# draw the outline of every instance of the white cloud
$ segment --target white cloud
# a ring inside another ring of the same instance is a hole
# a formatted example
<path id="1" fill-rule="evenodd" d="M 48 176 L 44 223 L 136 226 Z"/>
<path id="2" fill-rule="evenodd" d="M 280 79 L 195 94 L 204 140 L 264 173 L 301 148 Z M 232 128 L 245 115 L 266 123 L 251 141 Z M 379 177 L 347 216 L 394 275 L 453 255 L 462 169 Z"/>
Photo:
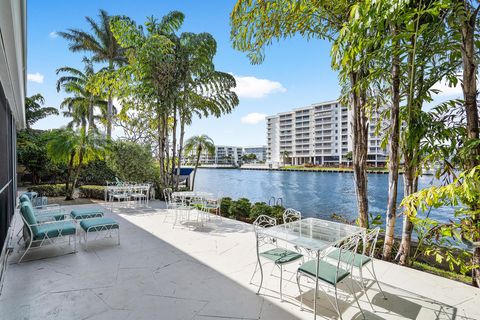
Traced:
<path id="1" fill-rule="evenodd" d="M 55 31 L 53 31 L 49 33 L 49 37 L 52 38 L 57 38 L 58 37 L 58 33 Z"/>
<path id="2" fill-rule="evenodd" d="M 460 79 L 455 87 L 449 87 L 446 81 L 439 81 L 431 88 L 434 89 L 442 91 L 438 93 L 438 96 L 458 96 L 463 94 Z"/>
<path id="3" fill-rule="evenodd" d="M 256 124 L 265 120 L 266 114 L 259 113 L 255 112 L 251 113 L 250 113 L 245 116 L 241 118 L 241 122 L 245 124 Z"/>
<path id="4" fill-rule="evenodd" d="M 279 82 L 266 79 L 261 79 L 251 76 L 240 76 L 234 75 L 236 82 L 237 86 L 234 90 L 240 98 L 262 98 L 270 94 L 275 93 L 282 93 L 287 91 L 285 87 Z"/>
<path id="5" fill-rule="evenodd" d="M 31 74 L 27 74 L 27 80 L 30 81 L 35 82 L 40 84 L 43 83 L 44 79 L 44 75 L 41 74 L 37 72 L 38 73 Z"/>

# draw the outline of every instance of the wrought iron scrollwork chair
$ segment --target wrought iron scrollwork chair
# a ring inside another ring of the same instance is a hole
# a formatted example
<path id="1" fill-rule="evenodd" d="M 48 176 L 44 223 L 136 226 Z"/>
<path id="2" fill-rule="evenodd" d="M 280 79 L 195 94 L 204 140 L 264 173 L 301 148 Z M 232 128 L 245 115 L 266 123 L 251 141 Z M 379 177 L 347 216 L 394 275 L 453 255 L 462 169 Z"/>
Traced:
<path id="1" fill-rule="evenodd" d="M 279 292 L 281 301 L 283 301 L 282 289 L 283 283 L 283 267 L 284 265 L 295 261 L 302 258 L 302 254 L 288 249 L 278 247 L 276 241 L 270 237 L 262 233 L 262 229 L 274 226 L 276 225 L 276 219 L 265 215 L 259 215 L 253 223 L 256 237 L 256 244 L 257 262 L 254 271 L 250 280 L 250 283 L 252 283 L 253 278 L 257 271 L 257 269 L 260 269 L 261 279 L 257 294 L 260 292 L 263 282 L 263 268 L 260 259 L 263 258 L 271 262 L 280 269 L 280 290 Z M 260 248 L 269 245 L 275 247 L 264 251 L 260 252 Z"/>
<path id="2" fill-rule="evenodd" d="M 336 250 L 338 251 L 338 259 L 333 264 L 321 259 L 317 268 L 317 260 L 311 260 L 301 265 L 297 271 L 297 283 L 300 294 L 301 309 L 303 310 L 303 295 L 300 283 L 301 277 L 307 277 L 316 283 L 317 271 L 318 269 L 318 280 L 327 285 L 333 286 L 334 288 L 335 299 L 334 303 L 329 299 L 327 299 L 337 312 L 340 319 L 342 318 L 338 303 L 338 294 L 337 285 L 345 279 L 351 276 L 353 270 L 354 256 L 351 252 L 356 252 L 362 235 L 353 235 L 341 243 Z M 352 287 L 345 282 L 351 294 L 353 295 L 358 306 L 364 316 L 363 311 L 360 306 L 358 299 Z M 328 295 L 322 285 L 318 286 L 323 290 L 328 298 Z"/>
<path id="3" fill-rule="evenodd" d="M 385 299 L 387 299 L 377 279 L 374 267 L 373 258 L 374 258 L 375 250 L 376 245 L 380 229 L 379 227 L 375 228 L 376 229 L 367 230 L 363 237 L 362 253 L 356 253 L 352 252 L 353 256 L 353 267 L 359 271 L 360 279 L 360 286 L 364 293 L 370 305 L 372 310 L 374 310 L 372 303 L 366 292 L 366 288 L 365 283 L 363 276 L 363 268 L 367 269 L 372 276 L 380 291 Z M 340 258 L 338 249 L 328 253 L 328 257 L 337 260 Z"/>

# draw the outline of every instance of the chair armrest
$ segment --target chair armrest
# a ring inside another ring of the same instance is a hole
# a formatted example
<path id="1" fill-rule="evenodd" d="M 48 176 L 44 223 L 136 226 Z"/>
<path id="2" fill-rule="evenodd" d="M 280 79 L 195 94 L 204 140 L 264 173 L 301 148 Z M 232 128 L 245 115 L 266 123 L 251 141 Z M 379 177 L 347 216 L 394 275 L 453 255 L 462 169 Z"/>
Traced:
<path id="1" fill-rule="evenodd" d="M 58 224 L 66 222 L 71 222 L 75 223 L 75 220 L 71 219 L 64 219 L 66 220 L 52 221 L 48 221 L 35 224 L 28 225 L 31 227 L 34 226 L 41 226 L 51 224 Z"/>
<path id="2" fill-rule="evenodd" d="M 49 204 L 45 205 L 35 206 L 32 208 L 39 210 L 44 208 L 59 207 L 60 207 L 60 204 Z"/>
<path id="3" fill-rule="evenodd" d="M 51 208 L 47 209 L 41 210 L 36 210 L 35 213 L 36 216 L 47 215 L 49 215 L 57 213 L 61 213 L 66 214 L 66 210 L 63 208 Z"/>

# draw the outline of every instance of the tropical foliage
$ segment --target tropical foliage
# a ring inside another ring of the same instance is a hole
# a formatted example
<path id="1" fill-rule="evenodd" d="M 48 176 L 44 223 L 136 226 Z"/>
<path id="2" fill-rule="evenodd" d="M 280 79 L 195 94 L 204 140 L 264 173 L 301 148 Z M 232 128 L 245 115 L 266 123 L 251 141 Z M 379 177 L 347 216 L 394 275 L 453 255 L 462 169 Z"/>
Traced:
<path id="1" fill-rule="evenodd" d="M 155 180 L 155 176 L 156 168 L 154 164 L 154 160 L 152 154 L 151 149 L 147 146 L 142 145 L 127 141 L 118 140 L 111 143 L 109 155 L 107 161 L 108 165 L 116 174 L 116 175 L 120 180 L 134 182 L 151 182 Z"/>
<path id="2" fill-rule="evenodd" d="M 90 17 L 85 17 L 90 28 L 91 33 L 77 29 L 69 29 L 65 32 L 58 32 L 58 34 L 69 42 L 69 49 L 73 52 L 86 52 L 92 54 L 92 62 L 103 63 L 107 64 L 107 72 L 113 72 L 118 67 L 126 63 L 125 50 L 118 43 L 116 39 L 113 35 L 110 26 L 110 22 L 111 18 L 106 11 L 100 9 L 98 22 Z M 113 90 L 108 86 L 104 92 L 108 100 L 106 114 L 106 125 L 107 137 L 111 138 L 112 129 L 113 107 Z"/>
<path id="3" fill-rule="evenodd" d="M 25 111 L 26 125 L 27 129 L 30 129 L 32 125 L 36 123 L 37 121 L 42 119 L 50 115 L 58 115 L 58 109 L 51 107 L 45 107 L 41 106 L 46 102 L 41 94 L 36 94 L 29 97 L 26 97 L 25 102 Z"/>
<path id="4" fill-rule="evenodd" d="M 190 138 L 186 141 L 185 148 L 185 153 L 194 155 L 195 161 L 194 171 L 193 175 L 191 189 L 194 189 L 195 180 L 198 167 L 200 162 L 200 158 L 202 154 L 208 155 L 210 156 L 214 155 L 215 151 L 215 147 L 214 143 L 212 139 L 206 135 L 201 135 L 199 136 L 194 136 Z"/>
<path id="5" fill-rule="evenodd" d="M 332 68 L 338 71 L 342 90 L 342 99 L 352 110 L 353 145 L 352 156 L 359 214 L 359 225 L 369 226 L 366 169 L 368 124 L 371 114 L 378 113 L 390 124 L 375 131 L 385 133 L 384 144 L 389 150 L 389 175 L 386 232 L 383 255 L 384 259 L 392 259 L 396 216 L 403 212 L 396 205 L 400 165 L 404 172 L 404 213 L 402 237 L 396 259 L 402 264 L 410 264 L 412 230 L 426 230 L 427 225 L 434 226 L 427 233 L 437 232 L 435 239 L 454 235 L 452 229 L 469 226 L 469 242 L 478 243 L 480 239 L 480 220 L 478 200 L 469 198 L 478 186 L 467 182 L 480 163 L 480 150 L 476 76 L 478 72 L 478 35 L 477 28 L 480 5 L 477 1 L 455 0 L 413 1 L 409 0 L 365 1 L 308 1 L 276 0 L 271 2 L 238 0 L 231 14 L 232 29 L 231 34 L 234 47 L 247 53 L 252 63 L 261 63 L 265 58 L 265 47 L 276 41 L 299 34 L 307 38 L 328 39 L 331 43 Z M 452 217 L 452 224 L 435 223 L 416 214 L 418 207 L 425 210 L 425 202 L 433 206 L 463 204 L 463 208 Z M 424 107 L 438 91 L 434 86 L 442 82 L 454 87 L 461 81 L 464 100 L 452 100 L 428 110 Z M 418 179 L 425 167 L 440 167 L 437 173 L 446 182 L 455 180 L 444 187 L 418 191 Z M 480 245 L 474 249 L 473 259 L 463 264 L 463 271 L 471 268 L 475 286 L 480 286 Z M 467 170 L 457 177 L 455 169 Z"/>

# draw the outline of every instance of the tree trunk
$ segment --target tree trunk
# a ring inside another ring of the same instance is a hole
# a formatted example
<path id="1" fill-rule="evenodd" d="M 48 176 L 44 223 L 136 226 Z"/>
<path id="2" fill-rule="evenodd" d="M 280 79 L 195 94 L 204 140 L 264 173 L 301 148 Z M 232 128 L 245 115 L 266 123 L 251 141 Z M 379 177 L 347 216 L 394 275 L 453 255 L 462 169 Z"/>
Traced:
<path id="1" fill-rule="evenodd" d="M 176 166 L 176 162 L 175 164 L 176 156 L 177 135 L 177 108 L 178 107 L 174 106 L 173 120 L 172 137 L 172 161 L 171 159 L 172 164 L 171 177 L 170 179 L 172 188 L 174 188 L 176 184 L 175 182 L 176 172 L 175 174 Z"/>
<path id="2" fill-rule="evenodd" d="M 164 181 L 164 143 L 163 130 L 162 121 L 162 117 L 159 113 L 158 118 L 158 125 L 157 129 L 158 137 L 158 151 L 159 171 L 159 181 L 161 186 L 163 187 L 165 186 Z"/>
<path id="3" fill-rule="evenodd" d="M 92 132 L 95 127 L 94 120 L 94 107 L 92 103 L 91 103 L 88 108 L 88 132 Z"/>
<path id="4" fill-rule="evenodd" d="M 82 164 L 83 164 L 84 148 L 82 148 L 79 154 L 79 162 L 75 172 L 74 179 L 72 183 L 71 188 L 69 192 L 69 199 L 66 200 L 73 200 L 74 198 L 73 199 L 75 189 L 78 179 Z"/>
<path id="5" fill-rule="evenodd" d="M 109 90 L 107 105 L 107 126 L 106 131 L 107 140 L 111 140 L 112 128 L 113 106 L 113 99 L 111 91 Z M 113 71 L 114 68 L 112 60 L 109 60 L 109 71 Z"/>
<path id="6" fill-rule="evenodd" d="M 195 182 L 196 174 L 199 163 L 201 152 L 202 149 L 200 148 L 198 148 L 197 152 L 196 163 L 194 169 L 194 174 L 193 174 L 191 190 L 193 191 L 194 190 L 194 186 Z"/>
<path id="7" fill-rule="evenodd" d="M 461 28 L 462 40 L 461 47 L 463 74 L 462 88 L 463 92 L 467 124 L 466 126 L 468 138 L 474 140 L 479 139 L 479 119 L 477 101 L 477 87 L 476 78 L 478 71 L 477 59 L 475 49 L 475 36 L 476 20 L 480 6 L 473 11 L 468 2 L 464 0 L 459 0 L 465 11 L 469 15 L 462 20 Z M 470 160 L 467 169 L 471 169 L 480 164 L 478 158 L 480 151 L 480 146 L 471 151 Z M 480 267 L 477 267 L 472 270 L 472 285 L 480 288 Z M 472 261 L 473 265 L 480 266 L 480 247 L 476 247 L 473 252 Z M 480 227 L 480 215 L 477 214 L 472 217 L 472 224 Z M 472 239 L 475 242 L 480 242 L 480 230 L 477 230 Z M 470 210 L 478 210 L 478 204 L 474 204 L 470 206 Z"/>
<path id="8" fill-rule="evenodd" d="M 108 95 L 107 112 L 107 130 L 106 135 L 108 140 L 112 139 L 111 138 L 112 130 L 112 124 L 113 106 L 113 102 L 112 95 L 110 94 Z"/>
<path id="9" fill-rule="evenodd" d="M 73 164 L 75 155 L 75 152 L 72 152 L 70 156 L 70 158 L 67 169 L 67 174 L 65 186 L 65 190 L 66 194 L 65 193 L 66 200 L 72 200 L 70 199 L 69 199 L 69 195 L 70 179 L 73 168 Z"/>
<path id="10" fill-rule="evenodd" d="M 357 87 L 359 73 L 355 72 L 351 72 L 351 85 L 353 90 L 352 99 L 353 106 L 352 119 L 353 143 L 353 167 L 358 209 L 358 219 L 360 227 L 368 228 L 368 204 L 367 189 L 368 179 L 366 170 L 366 166 L 368 146 L 368 126 L 366 114 L 363 103 L 365 102 Z"/>
<path id="11" fill-rule="evenodd" d="M 390 134 L 388 172 L 389 170 L 388 181 L 388 197 L 386 219 L 386 227 L 383 254 L 383 259 L 389 261 L 391 258 L 392 249 L 394 241 L 394 229 L 396 220 L 397 198 L 399 167 L 399 145 L 400 123 L 400 59 L 398 51 L 399 47 L 398 41 L 395 41 L 393 45 L 392 68 L 391 72 L 392 76 L 392 87 L 391 85 L 392 102 L 390 118 L 390 122 L 391 130 Z M 394 37 L 398 36 L 398 29 L 394 25 L 392 31 Z"/>
<path id="12" fill-rule="evenodd" d="M 185 121 L 182 117 L 182 115 L 180 115 L 180 135 L 178 159 L 178 168 L 177 173 L 176 188 L 178 191 L 179 185 L 180 171 L 181 169 L 183 152 L 183 148 L 185 129 Z"/>
<path id="13" fill-rule="evenodd" d="M 418 154 L 419 145 L 421 137 L 418 134 L 417 128 L 418 124 L 417 113 L 421 111 L 421 105 L 415 102 L 414 94 L 415 88 L 421 88 L 423 85 L 423 71 L 420 72 L 420 75 L 417 79 L 417 70 L 415 65 L 417 41 L 416 34 L 411 37 L 411 45 L 413 49 L 408 56 L 408 81 L 407 112 L 405 135 L 403 144 L 404 174 L 404 197 L 411 195 L 417 191 L 417 176 L 419 163 Z M 400 247 L 396 257 L 401 265 L 408 265 L 409 259 L 411 244 L 411 234 L 413 229 L 413 225 L 409 217 L 404 215 L 403 219 L 402 236 Z"/>

